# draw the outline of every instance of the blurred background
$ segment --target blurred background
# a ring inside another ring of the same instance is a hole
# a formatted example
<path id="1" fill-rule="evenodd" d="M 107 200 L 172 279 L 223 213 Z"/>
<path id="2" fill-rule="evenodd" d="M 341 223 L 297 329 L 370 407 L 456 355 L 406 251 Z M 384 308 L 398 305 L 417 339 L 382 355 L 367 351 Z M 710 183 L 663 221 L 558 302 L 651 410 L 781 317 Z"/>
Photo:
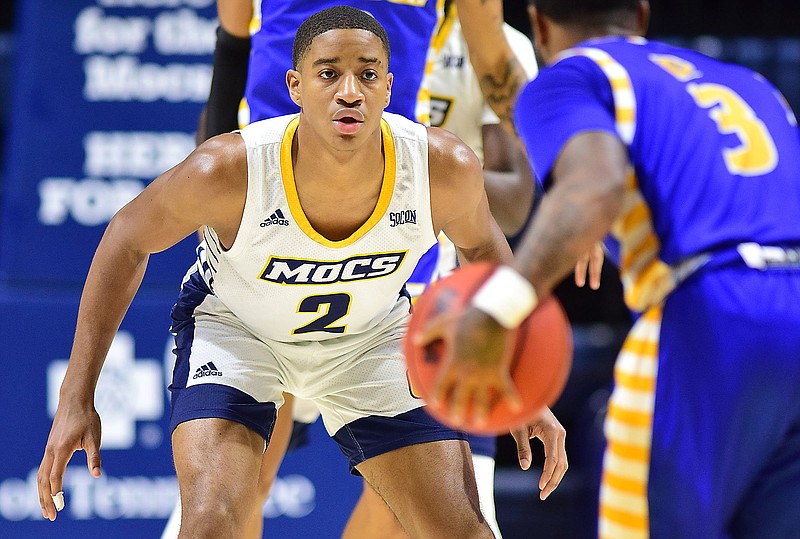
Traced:
<path id="1" fill-rule="evenodd" d="M 177 495 L 167 430 L 168 400 L 166 389 L 172 367 L 168 315 L 182 275 L 193 259 L 194 238 L 152 258 L 145 281 L 113 345 L 98 386 L 97 405 L 104 420 L 104 477 L 91 480 L 82 453 L 74 458 L 65 477 L 66 509 L 55 524 L 42 521 L 36 492 L 35 475 L 49 428 L 70 349 L 80 291 L 92 254 L 110 217 L 157 175 L 183 158 L 193 148 L 196 119 L 207 96 L 216 23 L 214 0 L 3 0 L 0 6 L 0 322 L 0 421 L 3 430 L 0 463 L 0 537 L 16 538 L 159 537 Z M 573 325 L 576 353 L 570 380 L 554 411 L 567 429 L 570 469 L 560 488 L 545 502 L 538 501 L 538 472 L 519 471 L 513 439 L 500 438 L 496 484 L 497 517 L 506 538 L 589 538 L 595 536 L 596 496 L 603 445 L 602 423 L 611 384 L 613 360 L 630 323 L 614 268 L 607 263 L 600 292 L 583 291 L 565 281 L 557 290 Z M 752 67 L 776 84 L 796 111 L 800 107 L 800 5 L 796 1 L 651 0 L 653 19 L 648 37 L 662 39 Z M 264 512 L 267 536 L 337 538 L 360 491 L 360 480 L 349 476 L 344 459 L 318 423 L 312 444 L 288 455 Z M 507 22 L 529 34 L 525 2 L 505 0 Z"/>

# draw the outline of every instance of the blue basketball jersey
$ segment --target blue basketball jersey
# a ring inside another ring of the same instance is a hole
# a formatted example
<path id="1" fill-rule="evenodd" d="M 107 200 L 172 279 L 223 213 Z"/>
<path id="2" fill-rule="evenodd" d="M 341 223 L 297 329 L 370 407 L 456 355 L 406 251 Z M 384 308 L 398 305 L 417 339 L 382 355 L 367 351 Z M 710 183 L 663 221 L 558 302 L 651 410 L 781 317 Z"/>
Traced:
<path id="1" fill-rule="evenodd" d="M 428 70 L 429 49 L 443 17 L 443 0 L 354 0 L 346 3 L 370 13 L 380 22 L 388 34 L 391 50 L 389 69 L 395 75 L 390 104 L 386 110 L 426 124 L 429 122 L 430 98 L 425 77 Z M 278 1 L 262 0 L 260 23 L 252 37 L 252 48 L 245 97 L 249 110 L 250 122 L 297 112 L 298 108 L 290 99 L 285 82 L 286 71 L 292 68 L 292 46 L 296 31 L 305 19 L 317 11 L 337 5 L 338 2 L 314 0 L 288 0 Z"/>
<path id="2" fill-rule="evenodd" d="M 717 253 L 747 241 L 765 245 L 800 245 L 800 141 L 795 117 L 778 91 L 766 79 L 744 67 L 723 63 L 696 52 L 638 38 L 614 37 L 588 41 L 563 53 L 554 65 L 544 70 L 524 90 L 516 106 L 516 123 L 538 177 L 547 179 L 563 145 L 576 134 L 589 131 L 605 131 L 617 134 L 628 146 L 631 168 L 622 214 L 614 226 L 608 246 L 621 271 L 629 307 L 640 312 L 662 300 L 675 286 L 675 267 L 702 253 Z"/>

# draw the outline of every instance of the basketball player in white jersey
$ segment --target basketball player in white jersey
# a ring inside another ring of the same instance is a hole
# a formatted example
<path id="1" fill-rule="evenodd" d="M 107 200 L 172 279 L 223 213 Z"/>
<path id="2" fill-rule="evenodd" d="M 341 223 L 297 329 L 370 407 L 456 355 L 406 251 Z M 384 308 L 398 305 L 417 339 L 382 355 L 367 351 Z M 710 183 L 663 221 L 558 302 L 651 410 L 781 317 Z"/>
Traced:
<path id="1" fill-rule="evenodd" d="M 172 444 L 183 509 L 180 537 L 238 537 L 250 512 L 262 458 L 284 390 L 316 402 L 327 429 L 349 458 L 350 465 L 377 490 L 411 537 L 493 537 L 479 509 L 468 446 L 462 435 L 431 420 L 408 389 L 401 346 L 410 304 L 402 288 L 415 264 L 443 230 L 455 244 L 462 261 L 510 262 L 511 252 L 489 211 L 480 164 L 472 151 L 453 135 L 382 112 L 390 99 L 392 78 L 387 69 L 389 44 L 381 25 L 357 9 L 337 7 L 312 15 L 298 30 L 287 86 L 302 113 L 258 122 L 237 133 L 221 135 L 201 145 L 185 160 L 163 174 L 114 217 L 97 249 L 81 300 L 74 343 L 59 402 L 37 478 L 42 515 L 52 521 L 63 506 L 62 477 L 73 452 L 84 449 L 91 475 L 100 476 L 100 421 L 93 404 L 95 386 L 110 343 L 140 283 L 150 254 L 165 250 L 205 224 L 206 236 L 172 313 L 177 359 L 172 385 Z M 494 368 L 475 366 L 487 390 L 472 397 L 486 403 L 498 398 L 517 399 L 512 381 Z"/>

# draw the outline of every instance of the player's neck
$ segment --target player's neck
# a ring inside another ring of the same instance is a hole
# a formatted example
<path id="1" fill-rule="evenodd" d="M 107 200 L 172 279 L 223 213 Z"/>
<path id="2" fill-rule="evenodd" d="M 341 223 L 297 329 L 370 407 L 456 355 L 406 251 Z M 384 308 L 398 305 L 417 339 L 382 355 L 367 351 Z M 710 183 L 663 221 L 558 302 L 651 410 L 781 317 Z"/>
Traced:
<path id="1" fill-rule="evenodd" d="M 552 34 L 552 46 L 549 48 L 554 52 L 546 61 L 549 63 L 562 52 L 572 48 L 581 43 L 591 40 L 636 35 L 636 31 L 630 28 L 612 25 L 608 26 L 588 28 L 558 27 Z"/>
<path id="2" fill-rule="evenodd" d="M 323 140 L 310 128 L 304 129 L 301 121 L 292 144 L 292 159 L 296 183 L 312 184 L 313 183 L 322 183 L 330 189 L 345 189 L 363 187 L 365 179 L 374 178 L 382 178 L 384 167 L 383 142 L 380 129 L 371 135 L 361 145 L 349 147 L 345 144 L 335 146 Z"/>

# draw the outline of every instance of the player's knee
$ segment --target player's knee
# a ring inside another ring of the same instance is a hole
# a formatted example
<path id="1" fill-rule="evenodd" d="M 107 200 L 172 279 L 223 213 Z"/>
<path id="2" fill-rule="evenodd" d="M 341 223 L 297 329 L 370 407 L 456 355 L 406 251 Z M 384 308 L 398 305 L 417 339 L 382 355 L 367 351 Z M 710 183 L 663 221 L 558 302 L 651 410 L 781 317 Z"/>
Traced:
<path id="1" fill-rule="evenodd" d="M 213 481 L 204 481 L 200 477 L 192 489 L 183 489 L 181 493 L 182 515 L 182 526 L 188 523 L 193 529 L 202 530 L 207 528 L 223 532 L 230 529 L 237 530 L 235 523 L 245 523 L 250 515 L 250 506 L 248 502 L 253 500 L 253 485 L 246 486 L 241 484 L 220 483 Z M 221 533 L 215 537 L 235 537 L 237 533 Z M 192 534 L 186 537 L 207 537 L 203 534 L 197 536 Z"/>
<path id="2" fill-rule="evenodd" d="M 474 521 L 463 524 L 459 529 L 455 529 L 449 526 L 445 529 L 440 530 L 441 535 L 435 535 L 438 537 L 446 537 L 470 539 L 494 539 L 494 535 L 489 526 L 482 518 L 480 521 Z"/>
<path id="3" fill-rule="evenodd" d="M 248 515 L 241 510 L 244 504 L 234 503 L 227 497 L 223 497 L 216 499 L 208 499 L 208 497 L 194 497 L 182 502 L 181 534 L 179 537 L 203 538 L 236 537 L 240 536 L 242 532 L 241 526 L 247 519 Z"/>

